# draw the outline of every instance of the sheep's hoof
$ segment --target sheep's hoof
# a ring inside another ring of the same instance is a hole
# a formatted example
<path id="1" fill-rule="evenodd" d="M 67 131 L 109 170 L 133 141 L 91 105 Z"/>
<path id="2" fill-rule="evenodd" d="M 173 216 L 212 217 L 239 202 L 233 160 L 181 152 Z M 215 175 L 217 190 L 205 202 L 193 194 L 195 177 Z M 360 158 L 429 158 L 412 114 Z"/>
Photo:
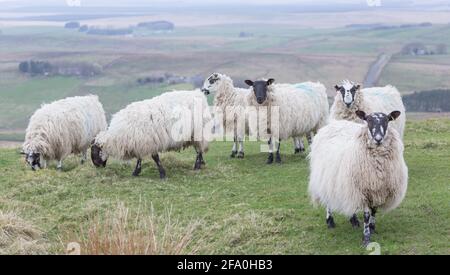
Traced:
<path id="1" fill-rule="evenodd" d="M 327 225 L 329 229 L 332 229 L 336 227 L 333 217 L 330 216 L 326 221 Z"/>
<path id="2" fill-rule="evenodd" d="M 200 170 L 201 168 L 201 162 L 196 162 L 194 166 L 194 170 Z"/>
<path id="3" fill-rule="evenodd" d="M 133 172 L 132 175 L 134 177 L 138 177 L 140 173 L 137 172 Z"/>
<path id="4" fill-rule="evenodd" d="M 62 172 L 63 171 L 62 167 L 58 167 L 55 169 L 59 172 Z"/>
<path id="5" fill-rule="evenodd" d="M 270 153 L 266 163 L 268 164 L 272 164 L 274 159 L 273 157 L 273 153 Z"/>
<path id="6" fill-rule="evenodd" d="M 237 156 L 237 158 L 242 159 L 244 158 L 244 152 L 239 152 Z"/>
<path id="7" fill-rule="evenodd" d="M 363 236 L 363 240 L 362 244 L 365 249 L 371 242 L 370 239 L 370 236 Z"/>
<path id="8" fill-rule="evenodd" d="M 276 163 L 281 164 L 282 163 L 280 154 L 277 153 L 275 161 Z"/>
<path id="9" fill-rule="evenodd" d="M 237 151 L 232 151 L 232 152 L 230 156 L 231 158 L 235 158 L 237 154 Z"/>
<path id="10" fill-rule="evenodd" d="M 303 148 L 296 148 L 294 154 L 299 154 L 305 151 L 305 149 Z"/>
<path id="11" fill-rule="evenodd" d="M 83 164 L 84 166 L 85 161 L 83 158 L 80 162 L 82 166 Z"/>
<path id="12" fill-rule="evenodd" d="M 165 172 L 160 172 L 160 179 L 162 180 L 166 180 L 166 176 Z"/>
<path id="13" fill-rule="evenodd" d="M 350 218 L 350 222 L 353 228 L 358 228 L 360 227 L 360 223 L 356 215 L 354 215 Z"/>

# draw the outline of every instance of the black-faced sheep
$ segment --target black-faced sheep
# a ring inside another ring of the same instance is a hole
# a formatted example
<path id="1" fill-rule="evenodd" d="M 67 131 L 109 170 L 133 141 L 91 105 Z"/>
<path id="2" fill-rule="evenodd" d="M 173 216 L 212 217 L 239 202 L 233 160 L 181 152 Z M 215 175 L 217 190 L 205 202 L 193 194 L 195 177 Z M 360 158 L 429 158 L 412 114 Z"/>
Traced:
<path id="1" fill-rule="evenodd" d="M 207 150 L 212 128 L 212 120 L 206 98 L 200 91 L 180 91 L 168 92 L 148 100 L 132 103 L 114 115 L 107 130 L 102 132 L 96 137 L 91 150 L 91 155 L 94 165 L 98 167 L 105 166 L 108 157 L 112 156 L 121 160 L 129 160 L 137 157 L 137 164 L 132 176 L 138 176 L 141 171 L 142 159 L 151 156 L 158 168 L 161 179 L 165 178 L 166 174 L 159 157 L 159 153 L 163 152 L 183 149 L 193 145 L 197 153 L 197 157 L 194 167 L 197 171 L 204 164 L 203 155 Z"/>
<path id="2" fill-rule="evenodd" d="M 83 154 L 82 163 L 86 158 L 86 152 L 89 147 L 91 142 L 99 132 L 105 130 L 107 126 L 105 115 L 102 105 L 99 101 L 97 96 L 90 95 L 81 97 L 72 97 L 56 101 L 50 104 L 45 104 L 33 114 L 26 130 L 25 140 L 22 150 L 26 156 L 26 160 L 33 170 L 46 167 L 49 160 L 58 160 L 57 168 L 62 170 L 62 162 L 66 157 L 72 153 L 76 154 L 80 153 Z"/>
<path id="3" fill-rule="evenodd" d="M 310 154 L 310 169 L 309 192 L 314 203 L 324 205 L 327 209 L 326 221 L 330 229 L 336 226 L 331 212 L 335 211 L 351 217 L 350 221 L 354 227 L 359 226 L 358 220 L 355 214 L 359 211 L 364 211 L 364 233 L 363 244 L 367 245 L 370 241 L 371 234 L 375 228 L 375 214 L 378 208 L 386 211 L 396 208 L 402 201 L 406 193 L 408 177 L 408 170 L 403 157 L 403 145 L 401 137 L 395 128 L 390 126 L 391 122 L 397 119 L 400 115 L 400 111 L 394 111 L 387 115 L 383 113 L 375 113 L 367 115 L 362 111 L 356 111 L 357 116 L 366 123 L 362 124 L 344 120 L 332 120 L 328 125 L 321 129 L 315 137 Z"/>
<path id="4" fill-rule="evenodd" d="M 360 86 L 351 82 L 346 80 L 340 85 L 336 85 L 335 88 L 337 92 L 335 99 L 330 111 L 330 119 L 341 120 L 347 120 L 359 123 L 364 123 L 356 114 L 356 111 L 363 110 L 368 113 L 379 112 L 389 113 L 395 110 L 405 113 L 405 108 L 398 90 L 392 86 L 380 87 L 361 89 Z M 406 118 L 406 116 L 401 116 L 398 120 L 394 121 L 391 126 L 397 130 L 401 138 L 403 138 Z"/>
<path id="5" fill-rule="evenodd" d="M 252 93 L 248 94 L 247 101 L 249 106 L 254 106 L 258 108 L 267 108 L 267 121 L 269 137 L 269 156 L 267 161 L 268 165 L 274 162 L 273 147 L 274 143 L 277 149 L 275 159 L 276 163 L 281 163 L 280 148 L 280 141 L 285 140 L 291 137 L 295 140 L 299 140 L 304 136 L 316 132 L 327 123 L 329 114 L 329 106 L 325 87 L 320 83 L 309 82 L 293 84 L 273 84 L 274 79 L 256 81 L 246 80 L 246 84 L 252 87 Z M 278 120 L 276 117 L 272 118 L 274 110 L 278 110 Z M 299 145 L 295 148 L 302 148 L 298 141 L 294 143 Z"/>

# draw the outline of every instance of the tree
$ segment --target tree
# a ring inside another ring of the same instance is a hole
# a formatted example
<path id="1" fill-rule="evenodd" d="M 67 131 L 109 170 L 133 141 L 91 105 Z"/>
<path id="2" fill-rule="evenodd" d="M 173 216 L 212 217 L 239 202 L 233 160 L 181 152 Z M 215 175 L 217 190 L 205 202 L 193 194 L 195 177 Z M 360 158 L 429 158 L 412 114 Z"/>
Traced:
<path id="1" fill-rule="evenodd" d="M 444 55 L 448 54 L 448 52 L 447 45 L 442 43 L 443 44 L 438 44 L 436 47 L 436 54 L 440 55 Z"/>

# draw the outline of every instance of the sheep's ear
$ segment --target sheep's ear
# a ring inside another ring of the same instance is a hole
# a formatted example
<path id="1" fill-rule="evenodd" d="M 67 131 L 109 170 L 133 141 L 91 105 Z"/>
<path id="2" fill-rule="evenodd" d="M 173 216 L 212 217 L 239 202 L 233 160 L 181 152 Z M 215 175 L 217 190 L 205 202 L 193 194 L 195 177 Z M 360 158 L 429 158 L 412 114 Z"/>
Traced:
<path id="1" fill-rule="evenodd" d="M 254 82 L 250 80 L 245 80 L 245 83 L 250 86 L 253 86 Z"/>
<path id="2" fill-rule="evenodd" d="M 358 110 L 357 112 L 356 110 L 356 115 L 362 120 L 366 120 L 366 113 L 363 111 Z"/>
<path id="3" fill-rule="evenodd" d="M 357 84 L 359 85 L 355 85 L 356 90 L 360 90 L 361 86 L 362 85 Z"/>
<path id="4" fill-rule="evenodd" d="M 388 117 L 389 119 L 389 121 L 391 121 L 395 120 L 400 116 L 401 112 L 399 111 L 394 111 L 390 113 Z"/>
<path id="5" fill-rule="evenodd" d="M 275 79 L 271 78 L 267 80 L 267 84 L 268 86 L 274 83 Z"/>
<path id="6" fill-rule="evenodd" d="M 21 155 L 26 155 L 26 153 L 22 150 L 18 153 Z"/>
<path id="7" fill-rule="evenodd" d="M 339 92 L 341 89 L 341 87 L 337 85 L 334 86 L 336 87 L 334 87 L 337 92 Z"/>

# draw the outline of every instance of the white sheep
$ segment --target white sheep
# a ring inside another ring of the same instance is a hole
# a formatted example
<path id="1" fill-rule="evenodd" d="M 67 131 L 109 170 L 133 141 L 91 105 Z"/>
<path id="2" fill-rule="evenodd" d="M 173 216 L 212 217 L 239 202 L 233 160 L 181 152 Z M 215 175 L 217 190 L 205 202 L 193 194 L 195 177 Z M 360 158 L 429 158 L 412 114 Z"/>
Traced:
<path id="1" fill-rule="evenodd" d="M 44 105 L 33 114 L 28 125 L 22 151 L 26 156 L 26 160 L 33 170 L 47 166 L 47 162 L 51 160 L 58 160 L 57 168 L 62 170 L 62 162 L 68 155 L 82 153 L 82 164 L 86 158 L 86 152 L 95 136 L 101 131 L 105 130 L 107 126 L 105 115 L 102 105 L 99 101 L 97 96 L 90 95 L 81 97 L 71 97 L 53 102 L 53 103 Z"/>
<path id="2" fill-rule="evenodd" d="M 183 149 L 192 145 L 196 149 L 197 157 L 194 168 L 198 171 L 204 163 L 203 153 L 207 151 L 211 132 L 212 118 L 206 98 L 200 90 L 194 91 L 180 91 L 168 92 L 148 100 L 132 103 L 114 115 L 107 130 L 101 133 L 96 137 L 91 150 L 91 155 L 94 165 L 98 167 L 105 166 L 108 157 L 112 156 L 122 160 L 137 158 L 137 164 L 132 176 L 138 176 L 141 171 L 142 159 L 151 156 L 158 167 L 161 179 L 165 178 L 166 174 L 159 157 L 159 153 L 169 151 Z"/>
<path id="3" fill-rule="evenodd" d="M 356 111 L 357 116 L 366 123 L 362 124 L 344 120 L 332 120 L 328 125 L 321 129 L 315 137 L 310 154 L 310 167 L 309 192 L 314 203 L 324 205 L 327 209 L 326 221 L 329 228 L 336 227 L 331 213 L 335 211 L 350 217 L 350 221 L 354 227 L 359 227 L 359 222 L 355 213 L 359 211 L 364 211 L 364 245 L 369 244 L 371 234 L 375 229 L 375 214 L 377 209 L 388 211 L 397 207 L 403 199 L 407 190 L 408 172 L 403 155 L 404 146 L 397 130 L 390 126 L 390 122 L 396 120 L 400 115 L 400 111 L 394 111 L 387 115 L 383 113 L 375 113 L 367 115 L 362 111 Z"/>
<path id="4" fill-rule="evenodd" d="M 221 125 L 228 135 L 232 131 L 234 141 L 232 150 L 231 157 L 244 158 L 244 147 L 243 143 L 246 132 L 246 125 L 247 121 L 246 117 L 247 97 L 250 92 L 250 89 L 235 88 L 232 79 L 226 75 L 217 73 L 214 73 L 205 80 L 202 90 L 206 96 L 214 92 L 214 101 L 213 103 L 220 113 L 222 118 Z M 226 117 L 228 113 L 230 117 Z"/>
<path id="5" fill-rule="evenodd" d="M 267 121 L 269 136 L 269 156 L 267 162 L 269 164 L 273 163 L 273 143 L 277 146 L 275 162 L 281 163 L 280 148 L 280 141 L 293 137 L 295 145 L 304 136 L 316 132 L 328 122 L 329 106 L 325 86 L 320 83 L 309 82 L 293 84 L 273 84 L 274 79 L 256 81 L 246 80 L 247 84 L 252 87 L 252 93 L 248 94 L 247 101 L 249 106 L 264 107 L 268 109 Z M 272 112 L 275 108 L 273 107 L 278 107 L 279 121 L 271 121 Z M 279 134 L 273 133 L 276 128 Z"/>
<path id="6" fill-rule="evenodd" d="M 356 111 L 363 110 L 368 113 L 379 112 L 389 113 L 395 110 L 405 113 L 405 108 L 399 91 L 394 87 L 389 85 L 384 87 L 367 88 L 361 90 L 360 85 L 357 85 L 347 80 L 344 80 L 341 86 L 337 85 L 335 87 L 337 93 L 333 104 L 330 111 L 330 119 L 355 121 L 353 122 L 362 123 L 364 122 L 356 115 Z M 406 116 L 402 116 L 391 125 L 398 131 L 398 132 L 403 139 L 406 119 Z"/>

